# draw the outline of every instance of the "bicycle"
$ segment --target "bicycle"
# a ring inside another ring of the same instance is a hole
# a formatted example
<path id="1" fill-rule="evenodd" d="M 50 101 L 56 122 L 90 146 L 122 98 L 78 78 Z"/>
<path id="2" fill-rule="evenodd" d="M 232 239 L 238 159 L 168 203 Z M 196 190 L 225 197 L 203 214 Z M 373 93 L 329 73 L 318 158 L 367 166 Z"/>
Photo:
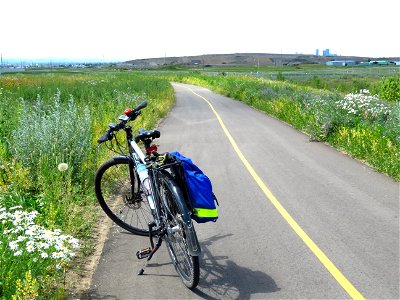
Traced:
<path id="1" fill-rule="evenodd" d="M 185 188 L 179 162 L 170 153 L 158 154 L 156 145 L 152 145 L 153 140 L 160 137 L 160 131 L 139 129 L 139 134 L 133 137 L 132 129 L 128 122 L 133 121 L 141 114 L 141 110 L 147 106 L 146 100 L 133 109 L 126 109 L 123 115 L 119 117 L 119 123 L 111 123 L 108 130 L 98 140 L 98 147 L 104 143 L 113 151 L 118 154 L 102 164 L 95 174 L 95 191 L 98 202 L 106 214 L 118 225 L 132 233 L 144 236 L 149 236 L 151 246 L 135 253 L 138 259 L 146 259 L 144 266 L 139 270 L 138 275 L 143 275 L 148 263 L 156 252 L 161 246 L 163 239 L 166 243 L 167 249 L 176 270 L 185 285 L 190 289 L 194 289 L 198 285 L 200 272 L 199 261 L 200 247 L 191 217 L 190 203 L 185 195 Z M 127 150 L 119 141 L 116 134 L 120 130 L 124 130 L 127 143 Z M 138 145 L 139 141 L 143 143 L 145 150 L 145 155 Z"/>

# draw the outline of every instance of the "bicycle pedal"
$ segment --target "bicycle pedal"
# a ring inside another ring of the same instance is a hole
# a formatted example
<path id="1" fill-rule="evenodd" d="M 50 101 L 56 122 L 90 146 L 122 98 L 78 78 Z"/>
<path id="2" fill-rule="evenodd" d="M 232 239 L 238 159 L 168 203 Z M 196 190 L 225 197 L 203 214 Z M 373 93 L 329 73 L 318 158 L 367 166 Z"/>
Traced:
<path id="1" fill-rule="evenodd" d="M 142 250 L 136 252 L 136 255 L 138 259 L 143 259 L 149 257 L 149 256 L 151 253 L 152 249 L 149 247 L 147 248 L 146 248 Z"/>

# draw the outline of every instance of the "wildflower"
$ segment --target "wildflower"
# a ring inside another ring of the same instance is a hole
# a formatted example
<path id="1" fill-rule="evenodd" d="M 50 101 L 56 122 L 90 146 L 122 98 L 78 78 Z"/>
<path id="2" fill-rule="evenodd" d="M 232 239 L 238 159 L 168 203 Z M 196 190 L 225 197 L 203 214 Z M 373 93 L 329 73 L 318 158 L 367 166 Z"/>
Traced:
<path id="1" fill-rule="evenodd" d="M 62 266 L 59 264 L 57 264 L 56 267 L 58 270 L 62 269 Z"/>
<path id="2" fill-rule="evenodd" d="M 58 259 L 62 257 L 62 254 L 58 252 L 53 252 L 52 255 L 53 260 L 54 259 Z"/>
<path id="3" fill-rule="evenodd" d="M 37 246 L 39 249 L 47 249 L 49 248 L 49 244 L 45 242 L 39 242 Z"/>
<path id="4" fill-rule="evenodd" d="M 48 258 L 48 254 L 46 252 L 42 252 L 41 254 L 41 258 L 46 259 L 44 258 Z"/>
<path id="5" fill-rule="evenodd" d="M 75 238 L 71 237 L 70 236 L 69 242 L 73 249 L 79 249 L 80 245 L 79 247 L 79 240 Z"/>
<path id="6" fill-rule="evenodd" d="M 30 236 L 36 235 L 35 234 L 35 233 L 33 229 L 31 228 L 25 231 L 25 235 Z"/>
<path id="7" fill-rule="evenodd" d="M 14 256 L 18 256 L 22 255 L 22 251 L 21 250 L 17 250 L 19 251 L 14 252 Z"/>
<path id="8" fill-rule="evenodd" d="M 61 172 L 63 172 L 67 170 L 68 168 L 68 164 L 66 163 L 60 163 L 58 166 L 58 170 Z"/>
<path id="9" fill-rule="evenodd" d="M 18 236 L 17 240 L 15 241 L 17 242 L 21 242 L 25 240 L 27 238 L 24 236 Z"/>
<path id="10" fill-rule="evenodd" d="M 15 250 L 18 249 L 18 245 L 17 241 L 13 241 L 9 243 L 9 246 L 11 250 Z"/>

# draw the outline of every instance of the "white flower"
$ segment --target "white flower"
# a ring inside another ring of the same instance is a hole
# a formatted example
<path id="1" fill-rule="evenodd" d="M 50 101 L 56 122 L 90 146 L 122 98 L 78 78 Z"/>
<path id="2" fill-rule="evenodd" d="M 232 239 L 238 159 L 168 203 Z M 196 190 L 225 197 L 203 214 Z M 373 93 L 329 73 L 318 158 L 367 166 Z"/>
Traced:
<path id="1" fill-rule="evenodd" d="M 46 252 L 42 252 L 41 255 L 41 257 L 45 259 L 46 257 L 47 259 L 48 255 Z"/>
<path id="2" fill-rule="evenodd" d="M 58 265 L 57 263 L 56 268 L 60 270 L 61 268 L 62 270 L 62 267 L 59 263 Z"/>
<path id="3" fill-rule="evenodd" d="M 17 241 L 13 241 L 9 243 L 9 246 L 11 250 L 15 250 L 18 249 L 18 245 Z"/>
<path id="4" fill-rule="evenodd" d="M 62 257 L 64 255 L 61 253 L 57 252 L 53 252 L 52 255 L 53 260 L 54 259 L 58 259 Z"/>
<path id="5" fill-rule="evenodd" d="M 35 234 L 34 229 L 33 231 L 31 227 L 30 229 L 26 230 L 25 233 L 27 236 L 33 236 Z"/>
<path id="6" fill-rule="evenodd" d="M 49 248 L 49 244 L 45 242 L 39 242 L 37 246 L 38 246 L 39 249 L 47 249 Z"/>
<path id="7" fill-rule="evenodd" d="M 24 236 L 18 236 L 17 240 L 15 241 L 19 242 L 23 241 L 27 238 Z"/>
<path id="8" fill-rule="evenodd" d="M 63 172 L 67 170 L 68 168 L 68 164 L 66 163 L 60 163 L 58 166 L 58 170 L 61 172 Z"/>
<path id="9" fill-rule="evenodd" d="M 19 256 L 23 253 L 21 252 L 23 251 L 19 250 L 15 252 L 14 255 L 15 256 Z"/>

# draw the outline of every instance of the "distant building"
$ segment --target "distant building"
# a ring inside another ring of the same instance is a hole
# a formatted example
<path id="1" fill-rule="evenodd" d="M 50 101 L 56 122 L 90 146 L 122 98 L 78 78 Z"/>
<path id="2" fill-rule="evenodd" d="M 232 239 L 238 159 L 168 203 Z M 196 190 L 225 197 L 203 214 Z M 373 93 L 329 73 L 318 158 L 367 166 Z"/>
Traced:
<path id="1" fill-rule="evenodd" d="M 330 56 L 330 50 L 329 49 L 325 49 L 324 51 L 323 49 L 323 56 Z"/>
<path id="2" fill-rule="evenodd" d="M 316 49 L 316 56 L 319 56 L 319 49 Z"/>
<path id="3" fill-rule="evenodd" d="M 327 67 L 328 66 L 349 66 L 358 64 L 355 62 L 357 61 L 343 60 L 334 60 L 336 61 L 332 61 L 326 62 Z"/>
<path id="4" fill-rule="evenodd" d="M 328 57 L 337 56 L 337 54 L 334 54 L 330 53 L 330 49 L 327 49 L 323 50 L 323 55 L 324 57 Z"/>
<path id="5" fill-rule="evenodd" d="M 370 61 L 369 64 L 372 65 L 389 65 L 389 62 L 385 60 L 379 60 L 377 61 Z"/>
<path id="6" fill-rule="evenodd" d="M 191 60 L 191 65 L 201 65 L 202 63 L 202 61 L 200 60 Z"/>

